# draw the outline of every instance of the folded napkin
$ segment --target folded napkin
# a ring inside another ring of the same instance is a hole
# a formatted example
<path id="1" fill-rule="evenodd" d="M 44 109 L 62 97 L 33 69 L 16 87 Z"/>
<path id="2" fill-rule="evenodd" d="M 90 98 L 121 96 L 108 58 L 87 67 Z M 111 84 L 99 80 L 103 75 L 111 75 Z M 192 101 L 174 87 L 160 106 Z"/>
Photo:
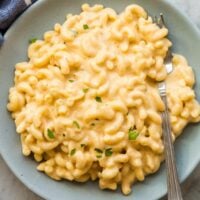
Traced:
<path id="1" fill-rule="evenodd" d="M 3 42 L 3 33 L 5 33 L 5 32 L 14 20 L 28 7 L 37 0 L 0 0 L 0 46 Z"/>

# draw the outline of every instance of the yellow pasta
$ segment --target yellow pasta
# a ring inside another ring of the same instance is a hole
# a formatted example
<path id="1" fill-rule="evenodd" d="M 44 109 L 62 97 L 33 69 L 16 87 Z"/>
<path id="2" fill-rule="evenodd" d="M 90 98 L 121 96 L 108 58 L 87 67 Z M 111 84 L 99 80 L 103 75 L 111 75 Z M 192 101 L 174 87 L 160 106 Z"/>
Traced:
<path id="1" fill-rule="evenodd" d="M 99 188 L 116 190 L 118 185 L 121 185 L 122 192 L 126 195 L 130 193 L 132 184 L 137 181 L 143 181 L 148 174 L 156 173 L 164 157 L 164 148 L 162 138 L 162 120 L 160 112 L 164 111 L 165 107 L 159 95 L 157 87 L 159 81 L 165 80 L 167 85 L 167 92 L 173 141 L 189 122 L 200 122 L 200 106 L 195 97 L 195 93 L 192 88 L 195 82 L 194 75 L 185 58 L 179 55 L 173 55 L 173 72 L 167 75 L 164 65 L 164 59 L 169 48 L 172 44 L 167 38 L 168 30 L 157 26 L 143 8 L 137 5 L 129 5 L 123 13 L 117 14 L 112 8 L 105 8 L 101 5 L 90 6 L 84 3 L 80 15 L 69 15 L 63 25 L 55 24 L 54 30 L 46 32 L 43 40 L 38 40 L 29 46 L 28 51 L 29 61 L 16 64 L 15 77 L 15 83 L 9 92 L 9 101 L 7 107 L 15 121 L 17 132 L 21 135 L 22 153 L 26 156 L 33 155 L 35 160 L 39 163 L 37 169 L 44 172 L 53 179 L 58 180 L 65 179 L 72 181 L 82 182 L 99 179 Z"/>

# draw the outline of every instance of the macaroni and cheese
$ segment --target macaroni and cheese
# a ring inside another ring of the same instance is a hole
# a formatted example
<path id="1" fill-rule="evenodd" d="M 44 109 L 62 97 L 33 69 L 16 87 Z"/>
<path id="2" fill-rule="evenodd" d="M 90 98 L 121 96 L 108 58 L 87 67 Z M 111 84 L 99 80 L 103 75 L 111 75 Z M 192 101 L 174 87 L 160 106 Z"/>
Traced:
<path id="1" fill-rule="evenodd" d="M 137 181 L 143 181 L 146 175 L 154 173 L 158 170 L 164 158 L 164 148 L 162 138 L 162 120 L 160 114 L 165 108 L 158 91 L 157 86 L 159 81 L 165 80 L 167 85 L 167 92 L 173 139 L 177 137 L 188 123 L 200 121 L 200 106 L 195 98 L 195 94 L 192 88 L 195 82 L 192 68 L 188 66 L 186 59 L 178 54 L 173 56 L 173 72 L 167 75 L 164 65 L 164 59 L 169 48 L 172 44 L 167 38 L 168 30 L 164 28 L 159 28 L 141 7 L 137 5 L 129 5 L 122 14 L 117 14 L 113 9 L 105 8 L 101 5 L 90 6 L 84 3 L 80 15 L 69 15 L 63 25 L 56 24 L 54 30 L 46 32 L 43 40 L 32 40 L 28 50 L 29 61 L 16 64 L 14 86 L 10 89 L 8 109 L 11 113 L 16 125 L 16 131 L 21 135 L 22 151 L 25 156 L 33 155 L 35 159 L 39 163 L 37 169 L 44 172 L 52 178 L 57 180 L 66 179 L 72 181 L 82 182 L 98 179 L 100 188 L 115 190 L 119 184 L 124 194 L 129 194 L 133 183 Z"/>

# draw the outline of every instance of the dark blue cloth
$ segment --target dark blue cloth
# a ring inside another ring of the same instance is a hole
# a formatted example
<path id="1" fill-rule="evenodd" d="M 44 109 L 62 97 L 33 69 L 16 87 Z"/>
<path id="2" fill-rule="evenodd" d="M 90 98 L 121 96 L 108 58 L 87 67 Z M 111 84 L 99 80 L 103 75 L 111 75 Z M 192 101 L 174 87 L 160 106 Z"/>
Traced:
<path id="1" fill-rule="evenodd" d="M 29 6 L 37 0 L 0 0 L 0 46 L 3 42 L 3 35 L 5 32 L 16 18 Z"/>

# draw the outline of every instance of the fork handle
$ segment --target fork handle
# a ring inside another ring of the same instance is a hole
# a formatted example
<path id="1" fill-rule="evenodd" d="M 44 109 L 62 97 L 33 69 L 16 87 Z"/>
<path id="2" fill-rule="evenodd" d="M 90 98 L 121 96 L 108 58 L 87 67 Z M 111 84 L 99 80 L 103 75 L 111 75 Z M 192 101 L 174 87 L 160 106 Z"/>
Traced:
<path id="1" fill-rule="evenodd" d="M 171 129 L 168 111 L 167 97 L 165 96 L 161 96 L 166 108 L 164 112 L 162 112 L 162 117 L 163 121 L 162 125 L 164 145 L 165 149 L 165 158 L 166 162 L 167 178 L 168 196 L 168 200 L 183 200 L 181 190 L 177 172 L 175 157 L 173 142 L 172 143 Z"/>

